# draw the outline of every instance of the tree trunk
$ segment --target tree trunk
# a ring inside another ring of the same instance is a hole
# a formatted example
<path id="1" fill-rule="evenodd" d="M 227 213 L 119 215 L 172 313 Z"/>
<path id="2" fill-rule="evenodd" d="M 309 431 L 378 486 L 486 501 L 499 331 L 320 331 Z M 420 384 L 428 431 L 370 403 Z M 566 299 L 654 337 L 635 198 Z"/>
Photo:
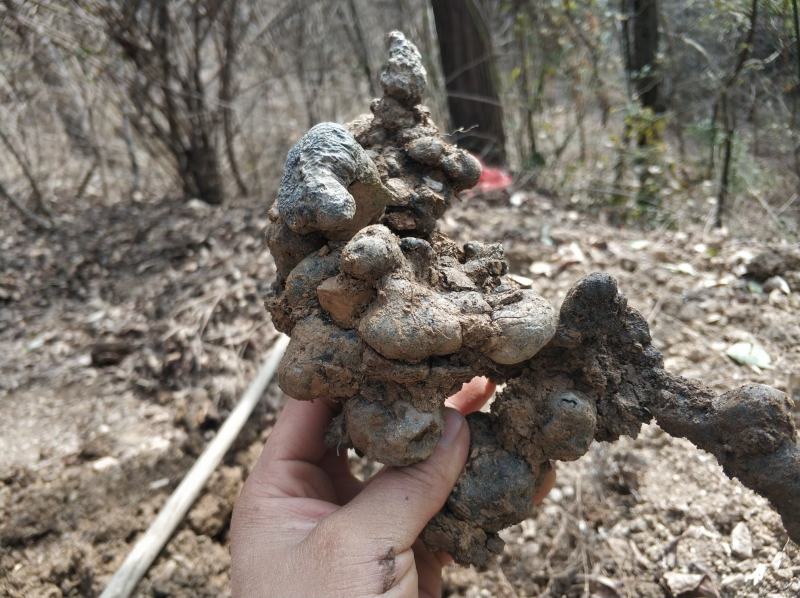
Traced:
<path id="1" fill-rule="evenodd" d="M 715 213 L 714 227 L 721 228 L 723 224 L 723 217 L 727 208 L 728 199 L 730 187 L 731 169 L 731 163 L 735 131 L 734 115 L 730 114 L 728 104 L 727 97 L 723 95 L 723 103 L 722 108 L 725 125 L 725 134 L 723 146 L 722 167 Z"/>
<path id="2" fill-rule="evenodd" d="M 637 97 L 642 107 L 649 108 L 656 114 L 664 113 L 664 107 L 659 94 L 660 75 L 658 71 L 657 58 L 659 39 L 658 12 L 658 0 L 630 0 L 632 24 L 632 37 L 630 63 L 631 73 Z"/>
<path id="3" fill-rule="evenodd" d="M 203 136 L 198 136 L 187 150 L 179 167 L 183 184 L 184 192 L 187 198 L 196 198 L 212 205 L 219 205 L 223 203 L 224 195 L 222 180 L 220 174 L 218 157 L 214 146 Z"/>
<path id="4" fill-rule="evenodd" d="M 460 146 L 478 155 L 488 164 L 502 165 L 506 163 L 505 140 L 502 106 L 499 99 L 494 59 L 489 30 L 474 0 L 432 0 L 432 5 L 448 99 L 448 105 L 452 128 L 460 130 L 456 137 Z"/>
<path id="5" fill-rule="evenodd" d="M 800 143 L 797 139 L 798 134 L 797 129 L 798 99 L 798 94 L 800 94 L 800 17 L 797 0 L 792 0 L 792 16 L 795 39 L 795 49 L 798 72 L 798 80 L 795 84 L 792 95 L 792 120 L 791 127 L 795 134 L 794 149 L 795 172 L 797 176 L 800 176 Z"/>
<path id="6" fill-rule="evenodd" d="M 752 0 L 749 21 L 749 26 L 745 36 L 740 45 L 736 63 L 733 70 L 723 83 L 714 111 L 715 117 L 719 112 L 722 121 L 725 126 L 725 136 L 723 148 L 723 160 L 717 202 L 715 220 L 715 226 L 719 228 L 723 223 L 723 215 L 727 208 L 731 175 L 731 162 L 736 124 L 735 106 L 731 107 L 729 103 L 729 94 L 737 83 L 751 52 L 754 38 L 758 15 L 758 0 Z"/>

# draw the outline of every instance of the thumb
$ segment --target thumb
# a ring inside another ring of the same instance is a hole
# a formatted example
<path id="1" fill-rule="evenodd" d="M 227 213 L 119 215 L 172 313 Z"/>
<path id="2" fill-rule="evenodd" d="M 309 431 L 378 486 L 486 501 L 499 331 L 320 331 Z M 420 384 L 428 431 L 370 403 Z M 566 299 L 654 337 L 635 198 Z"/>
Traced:
<path id="1" fill-rule="evenodd" d="M 396 552 L 410 548 L 431 518 L 441 509 L 463 469 L 469 449 L 469 430 L 464 418 L 458 411 L 448 408 L 445 415 L 445 428 L 439 443 L 431 456 L 424 461 L 407 467 L 388 467 L 369 482 L 365 489 L 349 503 L 328 517 L 326 523 L 345 536 L 357 535 L 361 543 L 379 542 L 383 547 L 389 542 Z"/>

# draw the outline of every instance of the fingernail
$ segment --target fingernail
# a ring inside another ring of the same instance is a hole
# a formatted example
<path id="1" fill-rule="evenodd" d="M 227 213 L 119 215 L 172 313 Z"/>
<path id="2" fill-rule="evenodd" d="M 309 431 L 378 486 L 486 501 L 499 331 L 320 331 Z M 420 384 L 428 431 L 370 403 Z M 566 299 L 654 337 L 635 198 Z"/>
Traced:
<path id="1" fill-rule="evenodd" d="M 464 417 L 457 411 L 453 409 L 447 408 L 445 416 L 445 428 L 440 441 L 441 446 L 448 446 L 452 444 L 458 436 L 461 429 L 465 422 Z"/>

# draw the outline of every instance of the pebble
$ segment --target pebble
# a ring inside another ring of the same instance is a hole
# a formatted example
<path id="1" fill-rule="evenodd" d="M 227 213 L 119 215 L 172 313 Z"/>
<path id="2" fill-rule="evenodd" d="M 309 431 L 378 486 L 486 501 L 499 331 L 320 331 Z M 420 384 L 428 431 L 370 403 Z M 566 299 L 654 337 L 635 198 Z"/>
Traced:
<path id="1" fill-rule="evenodd" d="M 106 456 L 93 461 L 91 465 L 94 470 L 99 472 L 118 467 L 119 463 L 118 459 L 111 456 Z"/>
<path id="2" fill-rule="evenodd" d="M 734 528 L 731 533 L 731 550 L 733 555 L 740 559 L 752 558 L 753 554 L 752 540 L 750 531 L 745 522 L 739 522 Z"/>
<path id="3" fill-rule="evenodd" d="M 750 577 L 753 586 L 758 586 L 763 580 L 766 574 L 767 570 L 767 565 L 762 563 L 757 566 Z"/>
<path id="4" fill-rule="evenodd" d="M 664 579 L 672 595 L 676 596 L 695 591 L 703 581 L 706 575 L 698 574 L 684 573 L 672 571 L 664 574 Z"/>
<path id="5" fill-rule="evenodd" d="M 762 287 L 765 293 L 769 294 L 773 291 L 778 291 L 786 295 L 790 295 L 791 290 L 786 280 L 780 276 L 774 276 L 769 278 L 763 283 Z"/>

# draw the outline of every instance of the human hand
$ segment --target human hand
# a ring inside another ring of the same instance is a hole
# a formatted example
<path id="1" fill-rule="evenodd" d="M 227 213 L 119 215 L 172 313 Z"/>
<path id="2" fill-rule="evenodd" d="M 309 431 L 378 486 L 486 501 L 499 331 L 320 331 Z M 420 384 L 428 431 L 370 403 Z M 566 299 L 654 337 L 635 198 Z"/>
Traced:
<path id="1" fill-rule="evenodd" d="M 346 451 L 339 454 L 325 446 L 324 433 L 335 411 L 323 401 L 302 402 L 289 399 L 235 505 L 231 527 L 232 591 L 235 598 L 348 597 L 433 597 L 441 595 L 441 568 L 450 561 L 448 555 L 431 553 L 417 538 L 429 520 L 441 509 L 463 468 L 469 448 L 469 431 L 463 415 L 480 409 L 494 392 L 495 385 L 483 378 L 476 378 L 447 400 L 448 407 L 442 439 L 432 455 L 423 462 L 403 468 L 386 467 L 364 484 L 350 473 Z M 552 473 L 534 500 L 540 502 L 555 483 Z"/>

